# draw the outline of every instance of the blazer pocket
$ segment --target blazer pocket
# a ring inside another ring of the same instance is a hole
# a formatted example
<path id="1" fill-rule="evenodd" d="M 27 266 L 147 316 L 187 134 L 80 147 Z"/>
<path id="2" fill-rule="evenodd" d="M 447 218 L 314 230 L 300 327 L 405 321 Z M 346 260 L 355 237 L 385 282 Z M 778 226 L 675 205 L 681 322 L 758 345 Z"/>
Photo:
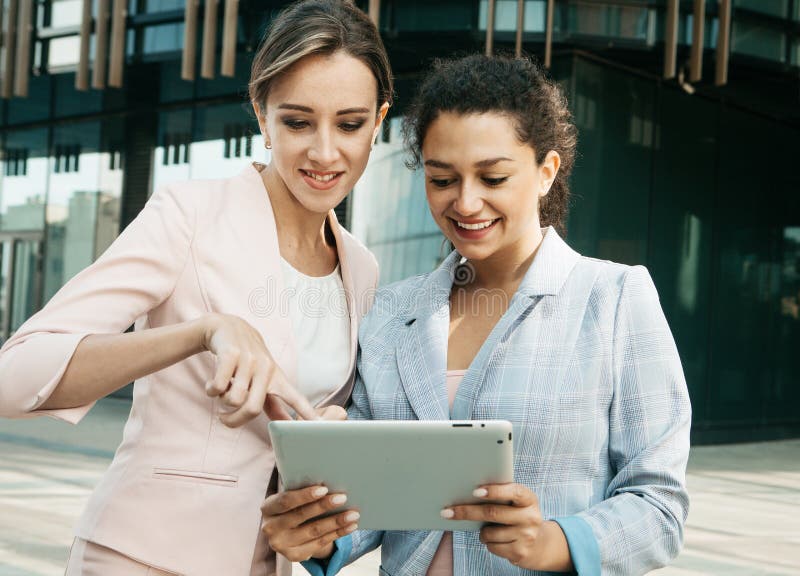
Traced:
<path id="1" fill-rule="evenodd" d="M 238 483 L 238 476 L 210 473 L 206 472 L 177 469 L 153 467 L 153 478 L 164 480 L 181 481 L 221 486 L 226 487 L 235 487 Z"/>

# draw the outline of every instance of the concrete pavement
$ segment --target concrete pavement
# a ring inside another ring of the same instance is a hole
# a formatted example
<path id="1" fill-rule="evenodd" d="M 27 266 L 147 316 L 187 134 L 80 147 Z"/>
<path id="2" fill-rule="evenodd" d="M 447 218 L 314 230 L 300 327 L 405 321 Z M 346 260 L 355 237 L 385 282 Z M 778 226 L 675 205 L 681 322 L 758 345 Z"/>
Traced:
<path id="1" fill-rule="evenodd" d="M 655 572 L 659 576 L 727 575 L 736 576 L 779 576 L 800 575 L 800 440 L 778 442 L 694 448 L 690 460 L 688 482 L 692 503 L 683 552 L 671 566 Z M 0 576 L 46 576 L 62 574 L 72 537 L 71 529 L 90 492 L 107 466 L 119 441 L 129 406 L 128 400 L 107 399 L 100 402 L 78 427 L 45 418 L 17 421 L 0 420 Z M 375 576 L 380 556 L 377 551 L 342 571 L 343 576 Z M 298 566 L 294 574 L 306 574 Z"/>

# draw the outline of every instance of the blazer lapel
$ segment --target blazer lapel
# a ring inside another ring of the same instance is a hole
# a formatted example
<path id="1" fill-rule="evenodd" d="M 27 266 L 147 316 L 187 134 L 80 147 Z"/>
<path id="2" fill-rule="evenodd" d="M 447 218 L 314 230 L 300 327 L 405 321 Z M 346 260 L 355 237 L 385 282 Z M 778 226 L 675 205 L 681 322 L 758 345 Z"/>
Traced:
<path id="1" fill-rule="evenodd" d="M 557 295 L 577 262 L 580 256 L 566 244 L 551 226 L 544 230 L 544 237 L 538 252 L 509 305 L 508 309 L 483 344 L 464 377 L 456 395 L 452 411 L 453 419 L 472 419 L 475 404 L 487 375 L 488 366 L 499 345 L 507 341 L 521 322 L 540 312 L 540 304 L 547 298 Z M 540 323 L 536 322 L 529 326 L 529 330 L 539 330 Z M 542 335 L 538 335 L 533 339 L 538 340 Z M 535 349 L 528 352 L 535 353 Z"/>
<path id="2" fill-rule="evenodd" d="M 327 220 L 335 240 L 341 275 L 348 312 L 350 340 L 350 360 L 348 366 L 348 372 L 351 376 L 337 389 L 331 392 L 319 405 L 324 406 L 335 404 L 343 405 L 350 395 L 354 381 L 354 373 L 358 343 L 358 330 L 359 316 L 357 312 L 356 289 L 349 256 L 339 223 L 334 211 L 330 210 Z"/>
<path id="3" fill-rule="evenodd" d="M 397 360 L 399 374 L 409 402 L 419 420 L 449 420 L 449 409 L 446 388 L 446 372 L 447 346 L 449 327 L 449 295 L 453 280 L 452 272 L 461 257 L 454 251 L 438 269 L 428 277 L 417 295 L 412 312 L 406 319 L 404 332 L 397 347 Z"/>
<path id="4" fill-rule="evenodd" d="M 291 319 L 282 306 L 282 299 L 285 294 L 276 223 L 269 196 L 260 174 L 259 167 L 251 165 L 230 181 L 237 194 L 230 196 L 244 205 L 242 210 L 237 212 L 238 222 L 232 223 L 240 246 L 258 256 L 250 269 L 249 281 L 243 285 L 249 291 L 245 298 L 249 313 L 246 317 L 260 333 L 271 354 L 291 383 L 296 380 L 296 353 L 293 340 Z"/>

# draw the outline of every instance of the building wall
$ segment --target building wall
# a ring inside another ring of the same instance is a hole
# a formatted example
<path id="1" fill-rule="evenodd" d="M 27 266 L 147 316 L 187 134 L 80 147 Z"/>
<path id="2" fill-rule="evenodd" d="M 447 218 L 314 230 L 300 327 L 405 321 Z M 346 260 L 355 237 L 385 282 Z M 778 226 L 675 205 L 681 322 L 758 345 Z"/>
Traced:
<path id="1" fill-rule="evenodd" d="M 793 354 L 800 346 L 800 179 L 795 168 L 800 131 L 750 112 L 687 94 L 679 89 L 578 55 L 556 61 L 553 73 L 567 91 L 579 133 L 578 157 L 572 180 L 572 199 L 567 241 L 583 255 L 649 267 L 679 349 L 693 404 L 693 437 L 698 442 L 740 441 L 800 434 L 800 365 Z M 405 171 L 399 134 L 395 127 L 390 142 L 380 144 L 363 180 L 355 191 L 354 205 L 359 216 L 354 225 L 379 259 L 384 284 L 430 270 L 444 257 L 443 241 L 425 207 L 423 178 Z"/>
<path id="2" fill-rule="evenodd" d="M 649 267 L 680 350 L 693 400 L 696 441 L 724 441 L 800 435 L 798 332 L 800 301 L 800 182 L 794 168 L 798 154 L 797 91 L 785 89 L 800 65 L 800 0 L 767 3 L 736 0 L 731 44 L 734 86 L 715 91 L 709 79 L 718 29 L 713 2 L 706 23 L 706 81 L 693 96 L 660 79 L 665 2 L 556 2 L 554 36 L 558 48 L 552 75 L 567 89 L 580 134 L 579 156 L 573 179 L 574 198 L 567 240 L 583 254 Z M 190 83 L 180 79 L 184 0 L 131 0 L 124 89 L 75 90 L 76 38 L 80 1 L 56 0 L 48 17 L 42 11 L 35 27 L 72 30 L 70 37 L 36 40 L 29 96 L 0 102 L 0 326 L 14 330 L 80 269 L 94 260 L 135 216 L 156 187 L 181 179 L 230 176 L 252 160 L 269 161 L 246 97 L 250 59 L 271 14 L 287 2 L 275 0 L 241 1 L 238 48 L 235 77 L 200 78 Z M 368 170 L 341 214 L 380 259 L 384 284 L 433 269 L 449 249 L 427 211 L 422 178 L 405 169 L 399 133 L 400 115 L 431 57 L 483 50 L 488 0 L 382 0 L 381 27 L 397 77 L 397 96 L 390 128 L 375 149 Z M 541 55 L 545 21 L 545 0 L 526 0 L 525 48 Z M 497 0 L 495 44 L 501 50 L 513 49 L 516 0 Z M 679 25 L 679 61 L 685 61 L 691 36 L 691 11 L 684 2 Z M 17 275 L 8 283 L 11 257 L 16 255 Z M 794 123 L 776 121 L 782 114 Z"/>

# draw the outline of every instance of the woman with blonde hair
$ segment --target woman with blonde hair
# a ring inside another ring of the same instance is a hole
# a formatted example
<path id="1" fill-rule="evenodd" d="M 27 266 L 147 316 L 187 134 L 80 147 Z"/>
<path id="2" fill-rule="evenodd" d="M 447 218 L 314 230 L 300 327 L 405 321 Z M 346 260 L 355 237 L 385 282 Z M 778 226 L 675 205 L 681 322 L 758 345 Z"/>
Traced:
<path id="1" fill-rule="evenodd" d="M 274 458 L 267 432 L 267 417 L 286 417 L 289 408 L 303 418 L 340 417 L 353 385 L 357 327 L 368 306 L 379 275 L 374 257 L 339 225 L 332 209 L 343 200 L 365 169 L 371 148 L 392 99 L 392 78 L 385 50 L 373 22 L 348 0 L 301 0 L 276 16 L 253 62 L 250 95 L 271 164 L 246 166 L 235 178 L 173 183 L 157 191 L 139 215 L 97 261 L 66 284 L 41 311 L 22 326 L 0 351 L 0 415 L 7 417 L 52 416 L 77 423 L 96 401 L 135 379 L 133 403 L 121 446 L 79 520 L 67 570 L 68 575 L 188 574 L 198 576 L 288 574 L 259 534 L 261 500 L 273 490 Z M 340 536 L 354 528 L 342 521 Z M 123 333 L 136 320 L 136 331 Z"/>

